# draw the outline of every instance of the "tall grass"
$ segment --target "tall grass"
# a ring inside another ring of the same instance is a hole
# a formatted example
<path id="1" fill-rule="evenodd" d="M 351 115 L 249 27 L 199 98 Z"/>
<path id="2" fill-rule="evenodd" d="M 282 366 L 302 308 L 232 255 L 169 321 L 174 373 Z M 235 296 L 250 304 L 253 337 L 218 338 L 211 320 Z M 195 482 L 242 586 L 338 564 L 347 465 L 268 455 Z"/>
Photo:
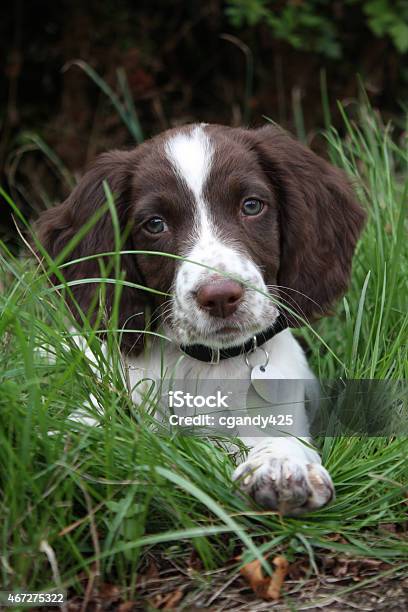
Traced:
<path id="1" fill-rule="evenodd" d="M 235 459 L 221 438 L 212 440 L 163 433 L 147 408 L 134 406 L 129 395 L 115 333 L 109 334 L 107 357 L 89 323 L 84 326 L 97 358 L 101 376 L 97 378 L 90 362 L 68 331 L 70 315 L 59 293 L 48 286 L 43 270 L 14 256 L 1 244 L 0 360 L 0 582 L 3 589 L 20 587 L 41 590 L 56 584 L 83 592 L 85 580 L 95 576 L 133 591 L 139 574 L 153 554 L 166 564 L 186 570 L 193 549 L 206 570 L 227 566 L 226 573 L 233 575 L 240 563 L 281 550 L 292 561 L 301 556 L 309 558 L 310 572 L 316 572 L 322 553 L 370 557 L 392 564 L 396 573 L 407 567 L 408 543 L 398 530 L 406 522 L 407 444 L 406 438 L 327 438 L 322 441 L 323 460 L 333 476 L 338 497 L 329 507 L 300 518 L 283 518 L 272 512 L 262 512 L 238 495 L 230 481 Z M 408 378 L 407 341 L 408 317 L 406 305 L 408 269 L 406 242 L 407 174 L 408 159 L 406 142 L 397 142 L 390 126 L 383 126 L 379 117 L 365 106 L 360 107 L 358 122 L 351 122 L 343 110 L 347 136 L 342 140 L 333 128 L 326 133 L 331 158 L 349 173 L 370 216 L 356 254 L 351 288 L 334 315 L 321 322 L 316 328 L 322 344 L 311 329 L 302 331 L 312 349 L 312 364 L 321 378 Z M 67 418 L 87 402 L 91 394 L 96 400 L 87 408 L 100 422 L 100 427 L 88 427 Z M 198 573 L 189 578 L 192 591 L 209 591 L 208 579 Z M 396 525 L 395 531 L 382 529 L 384 523 Z M 229 563 L 242 552 L 242 560 Z"/>
<path id="2" fill-rule="evenodd" d="M 337 310 L 335 321 L 326 318 L 319 326 L 319 331 L 341 360 L 343 372 L 329 356 L 319 359 L 319 347 L 313 342 L 316 367 L 321 377 L 336 377 L 346 375 L 351 378 L 407 379 L 408 366 L 407 355 L 408 321 L 407 297 L 408 269 L 407 230 L 408 184 L 407 176 L 408 154 L 406 133 L 402 135 L 400 147 L 393 139 L 392 125 L 382 126 L 380 118 L 365 104 L 359 107 L 359 121 L 351 122 L 341 106 L 347 136 L 342 141 L 334 129 L 327 130 L 327 138 L 331 159 L 337 165 L 345 169 L 353 181 L 361 200 L 366 206 L 369 216 L 366 228 L 355 255 L 351 288 Z"/>

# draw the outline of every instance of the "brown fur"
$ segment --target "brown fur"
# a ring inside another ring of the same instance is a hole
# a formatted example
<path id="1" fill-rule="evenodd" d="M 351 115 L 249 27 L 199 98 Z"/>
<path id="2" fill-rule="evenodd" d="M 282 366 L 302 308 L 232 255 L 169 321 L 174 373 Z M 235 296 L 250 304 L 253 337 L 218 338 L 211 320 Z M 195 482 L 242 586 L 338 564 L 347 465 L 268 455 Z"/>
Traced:
<path id="1" fill-rule="evenodd" d="M 205 194 L 220 232 L 233 239 L 262 268 L 266 284 L 282 286 L 282 299 L 299 315 L 308 320 L 322 316 L 345 291 L 349 280 L 353 252 L 365 218 L 345 175 L 276 127 L 266 126 L 258 130 L 233 129 L 220 126 L 208 126 L 208 131 L 216 150 L 211 172 L 205 187 Z M 124 242 L 122 246 L 124 250 L 140 249 L 184 255 L 192 226 L 192 194 L 177 178 L 164 154 L 163 141 L 169 134 L 165 133 L 130 151 L 115 151 L 101 155 L 65 202 L 41 215 L 38 224 L 39 240 L 54 259 L 106 200 L 102 182 L 106 180 L 113 194 Z M 171 291 L 177 262 L 166 257 L 140 255 L 122 255 L 121 264 L 126 280 L 165 292 Z M 119 325 L 134 330 L 143 330 L 145 323 L 144 312 L 148 304 L 153 313 L 165 300 L 139 289 L 125 287 L 122 292 Z M 115 250 L 113 226 L 110 213 L 106 213 L 66 259 L 71 259 Z M 240 223 L 237 212 L 238 203 L 254 186 L 263 193 L 269 207 L 259 218 Z M 96 259 L 63 269 L 67 281 L 100 276 L 100 264 Z M 151 237 L 142 229 L 145 219 L 159 212 L 174 230 L 169 234 Z M 72 288 L 75 299 L 84 312 L 89 311 L 97 284 L 86 284 Z M 143 347 L 142 335 L 124 334 L 123 348 L 137 352 Z M 110 312 L 112 306 L 113 286 L 107 285 L 105 311 Z M 287 314 L 290 325 L 296 326 L 300 324 L 295 316 Z M 105 265 L 112 265 L 112 258 L 105 258 Z"/>

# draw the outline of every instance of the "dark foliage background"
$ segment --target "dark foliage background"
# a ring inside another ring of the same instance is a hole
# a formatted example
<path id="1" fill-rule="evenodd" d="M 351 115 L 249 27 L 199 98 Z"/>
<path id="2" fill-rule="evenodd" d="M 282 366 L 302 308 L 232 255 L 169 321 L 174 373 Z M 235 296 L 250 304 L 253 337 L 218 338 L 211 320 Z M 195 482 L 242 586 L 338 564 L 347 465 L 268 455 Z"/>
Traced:
<path id="1" fill-rule="evenodd" d="M 208 0 L 150 0 L 96 1 L 62 0 L 58 2 L 16 0 L 0 8 L 0 55 L 2 62 L 0 73 L 0 160 L 1 182 L 28 216 L 34 217 L 40 209 L 64 197 L 69 189 L 69 181 L 61 181 L 27 132 L 35 132 L 53 150 L 73 176 L 78 176 L 97 153 L 108 148 L 131 146 L 132 138 L 106 96 L 73 61 L 83 59 L 113 88 L 117 91 L 117 68 L 123 68 L 145 138 L 173 125 L 196 120 L 232 124 L 259 124 L 267 116 L 287 127 L 316 148 L 323 148 L 316 134 L 325 125 L 321 95 L 322 78 L 327 84 L 332 123 L 341 126 L 335 100 L 354 100 L 358 95 L 358 73 L 374 107 L 380 108 L 385 118 L 392 117 L 397 120 L 407 94 L 408 0 L 351 0 L 328 2 L 321 0 L 292 0 L 272 2 L 264 0 Z M 1 210 L 0 234 L 12 242 L 14 231 L 4 203 Z"/>

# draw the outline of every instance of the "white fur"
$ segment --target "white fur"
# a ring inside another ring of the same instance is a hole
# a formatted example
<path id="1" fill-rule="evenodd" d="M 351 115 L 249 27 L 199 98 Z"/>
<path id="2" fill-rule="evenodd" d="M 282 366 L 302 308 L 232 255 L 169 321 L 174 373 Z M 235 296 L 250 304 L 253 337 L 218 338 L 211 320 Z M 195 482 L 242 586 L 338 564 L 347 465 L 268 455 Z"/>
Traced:
<path id="1" fill-rule="evenodd" d="M 204 185 L 210 171 L 214 152 L 212 144 L 202 125 L 192 127 L 189 132 L 182 132 L 172 137 L 166 142 L 165 147 L 166 155 L 181 178 L 192 191 L 197 202 L 199 202 L 202 195 Z"/>
<path id="2" fill-rule="evenodd" d="M 232 243 L 228 236 L 221 235 L 211 214 L 211 203 L 205 199 L 204 190 L 214 160 L 214 147 L 203 126 L 196 126 L 187 131 L 171 137 L 165 145 L 166 154 L 179 178 L 189 187 L 194 197 L 194 223 L 192 235 L 185 241 L 189 246 L 183 254 L 189 261 L 182 262 L 178 269 L 174 283 L 172 309 L 170 320 L 172 324 L 165 327 L 165 333 L 180 344 L 199 343 L 216 348 L 220 348 L 239 344 L 268 327 L 275 321 L 279 313 L 270 298 L 260 270 L 242 249 L 241 245 Z M 221 274 L 229 277 L 233 277 L 246 286 L 245 296 L 229 324 L 236 326 L 237 333 L 222 335 L 218 331 L 225 325 L 225 321 L 212 317 L 198 306 L 194 295 L 200 287 Z"/>

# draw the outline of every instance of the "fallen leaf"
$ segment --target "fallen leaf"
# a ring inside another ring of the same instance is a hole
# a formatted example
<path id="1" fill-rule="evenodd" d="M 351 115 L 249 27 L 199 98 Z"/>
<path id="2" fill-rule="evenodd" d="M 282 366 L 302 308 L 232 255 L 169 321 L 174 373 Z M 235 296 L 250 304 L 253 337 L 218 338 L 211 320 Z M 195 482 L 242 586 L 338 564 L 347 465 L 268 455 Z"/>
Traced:
<path id="1" fill-rule="evenodd" d="M 275 566 L 275 570 L 272 576 L 265 577 L 263 576 L 261 564 L 259 560 L 255 560 L 242 567 L 240 571 L 241 575 L 245 578 L 256 595 L 267 601 L 278 600 L 280 597 L 282 587 L 289 568 L 289 564 L 286 558 L 282 556 L 277 556 L 273 561 L 273 565 Z"/>
<path id="2" fill-rule="evenodd" d="M 202 570 L 203 566 L 202 562 L 198 554 L 195 549 L 193 549 L 189 557 L 188 562 L 187 572 L 190 574 L 196 571 L 198 571 Z"/>
<path id="3" fill-rule="evenodd" d="M 97 590 L 94 595 L 96 595 L 105 601 L 117 601 L 120 597 L 120 589 L 116 586 L 112 584 L 108 583 L 102 583 Z"/>
<path id="4" fill-rule="evenodd" d="M 275 570 L 270 580 L 264 599 L 271 600 L 277 600 L 280 598 L 281 590 L 285 580 L 289 568 L 289 564 L 286 558 L 282 556 L 277 556 L 273 561 L 274 567 L 275 565 Z"/>
<path id="5" fill-rule="evenodd" d="M 340 577 L 338 578 L 344 577 L 348 573 L 349 567 L 349 559 L 342 557 L 337 558 L 337 563 L 333 569 L 332 573 L 336 577 Z"/>
<path id="6" fill-rule="evenodd" d="M 117 612 L 130 612 L 135 609 L 136 609 L 136 602 L 132 601 L 128 601 L 119 605 L 118 609 L 117 607 Z"/>
<path id="7" fill-rule="evenodd" d="M 292 580 L 296 580 L 298 581 L 307 575 L 309 568 L 309 560 L 302 558 L 290 564 L 288 572 L 288 576 Z"/>
<path id="8" fill-rule="evenodd" d="M 170 593 L 164 605 L 161 609 L 166 610 L 170 610 L 174 608 L 177 603 L 181 600 L 183 596 L 183 592 L 182 591 L 178 589 L 172 593 Z"/>
<path id="9" fill-rule="evenodd" d="M 159 594 L 154 597 L 151 603 L 156 609 L 165 610 L 170 610 L 174 609 L 177 604 L 183 596 L 183 592 L 178 588 L 176 591 L 165 594 Z"/>
<path id="10" fill-rule="evenodd" d="M 147 568 L 143 573 L 139 574 L 136 580 L 136 584 L 140 589 L 144 589 L 150 583 L 158 579 L 159 579 L 159 571 L 156 565 L 153 560 L 149 560 L 149 564 Z"/>
<path id="11" fill-rule="evenodd" d="M 240 570 L 241 575 L 246 579 L 252 589 L 255 593 L 259 594 L 259 590 L 264 588 L 264 583 L 270 579 L 268 578 L 264 578 L 262 571 L 261 564 L 259 560 L 255 560 L 243 566 Z"/>

